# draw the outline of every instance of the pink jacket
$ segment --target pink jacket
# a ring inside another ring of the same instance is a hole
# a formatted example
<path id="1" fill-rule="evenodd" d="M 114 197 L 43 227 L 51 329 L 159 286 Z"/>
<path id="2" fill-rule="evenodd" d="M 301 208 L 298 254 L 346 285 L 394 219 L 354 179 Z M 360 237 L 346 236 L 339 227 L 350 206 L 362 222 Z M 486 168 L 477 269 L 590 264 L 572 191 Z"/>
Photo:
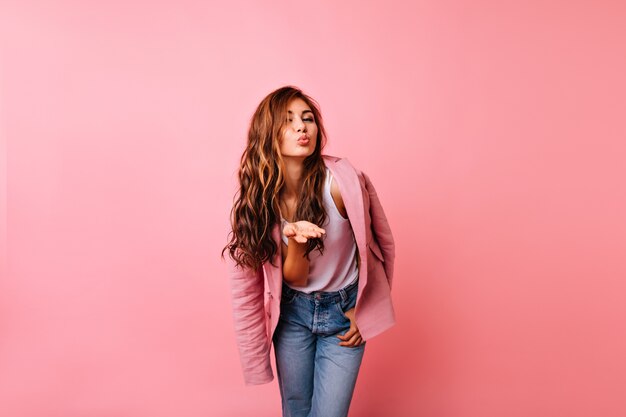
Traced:
<path id="1" fill-rule="evenodd" d="M 395 316 L 390 293 L 394 269 L 395 245 L 389 225 L 375 190 L 367 175 L 354 168 L 347 159 L 324 155 L 324 160 L 338 184 L 351 223 L 361 259 L 355 317 L 358 328 L 364 340 L 368 340 L 395 325 Z M 270 352 L 272 337 L 279 319 L 282 282 L 282 270 L 280 228 L 277 223 L 271 234 L 279 249 L 273 262 L 279 267 L 266 263 L 256 271 L 235 266 L 231 258 L 226 255 L 229 265 L 234 324 L 242 369 L 246 386 L 271 382 L 274 377 L 270 363 Z"/>

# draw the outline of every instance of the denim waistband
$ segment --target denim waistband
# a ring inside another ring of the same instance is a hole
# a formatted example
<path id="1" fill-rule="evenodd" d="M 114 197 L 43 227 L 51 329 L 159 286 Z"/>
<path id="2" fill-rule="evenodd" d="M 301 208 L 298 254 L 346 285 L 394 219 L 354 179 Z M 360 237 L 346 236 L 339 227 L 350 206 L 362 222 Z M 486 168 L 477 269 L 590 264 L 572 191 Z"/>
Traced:
<path id="1" fill-rule="evenodd" d="M 358 290 L 358 284 L 359 278 L 357 277 L 352 283 L 343 288 L 339 290 L 330 292 L 322 291 L 314 291 L 310 293 L 306 293 L 301 291 L 296 290 L 290 287 L 283 282 L 282 285 L 282 289 L 283 293 L 297 293 L 298 296 L 313 300 L 328 301 L 338 301 L 340 300 L 345 301 L 348 297 Z"/>

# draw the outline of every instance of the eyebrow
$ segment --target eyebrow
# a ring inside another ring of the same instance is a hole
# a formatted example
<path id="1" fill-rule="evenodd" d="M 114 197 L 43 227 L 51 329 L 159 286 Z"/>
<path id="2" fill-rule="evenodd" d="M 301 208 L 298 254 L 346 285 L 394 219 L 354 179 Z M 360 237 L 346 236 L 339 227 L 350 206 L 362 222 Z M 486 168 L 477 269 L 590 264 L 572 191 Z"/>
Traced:
<path id="1" fill-rule="evenodd" d="M 310 113 L 314 113 L 310 110 L 305 110 L 301 112 L 303 113 L 302 114 L 309 112 Z M 288 113 L 294 113 L 290 110 L 288 110 Z"/>

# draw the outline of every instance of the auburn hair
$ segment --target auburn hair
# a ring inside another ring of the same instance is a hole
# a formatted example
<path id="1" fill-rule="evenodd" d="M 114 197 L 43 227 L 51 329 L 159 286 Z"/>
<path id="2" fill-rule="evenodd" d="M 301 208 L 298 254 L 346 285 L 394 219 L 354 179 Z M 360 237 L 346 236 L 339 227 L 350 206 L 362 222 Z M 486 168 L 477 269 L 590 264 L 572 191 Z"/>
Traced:
<path id="1" fill-rule="evenodd" d="M 231 212 L 231 229 L 229 242 L 222 251 L 222 258 L 226 249 L 236 265 L 257 270 L 266 261 L 272 263 L 278 249 L 272 237 L 272 230 L 280 221 L 279 197 L 284 186 L 285 169 L 280 150 L 283 128 L 287 121 L 289 103 L 296 98 L 303 99 L 312 110 L 318 129 L 316 146 L 312 154 L 304 159 L 303 182 L 297 201 L 294 221 L 305 220 L 322 227 L 326 220 L 322 191 L 325 177 L 325 166 L 322 156 L 322 151 L 327 139 L 318 103 L 298 88 L 288 85 L 277 89 L 266 96 L 257 107 L 251 119 L 247 137 L 247 145 L 241 157 L 238 175 L 239 185 Z M 324 246 L 322 238 L 308 239 L 305 257 L 314 249 L 323 252 Z"/>

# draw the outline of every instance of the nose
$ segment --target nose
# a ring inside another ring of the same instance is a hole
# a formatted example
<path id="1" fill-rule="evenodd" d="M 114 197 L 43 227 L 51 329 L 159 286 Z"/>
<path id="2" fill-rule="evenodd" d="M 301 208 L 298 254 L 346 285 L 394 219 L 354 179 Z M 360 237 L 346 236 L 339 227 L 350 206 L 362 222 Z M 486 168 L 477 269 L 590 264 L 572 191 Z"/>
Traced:
<path id="1" fill-rule="evenodd" d="M 298 132 L 304 132 L 306 130 L 306 126 L 304 122 L 301 119 L 300 121 L 296 123 L 296 128 Z"/>

